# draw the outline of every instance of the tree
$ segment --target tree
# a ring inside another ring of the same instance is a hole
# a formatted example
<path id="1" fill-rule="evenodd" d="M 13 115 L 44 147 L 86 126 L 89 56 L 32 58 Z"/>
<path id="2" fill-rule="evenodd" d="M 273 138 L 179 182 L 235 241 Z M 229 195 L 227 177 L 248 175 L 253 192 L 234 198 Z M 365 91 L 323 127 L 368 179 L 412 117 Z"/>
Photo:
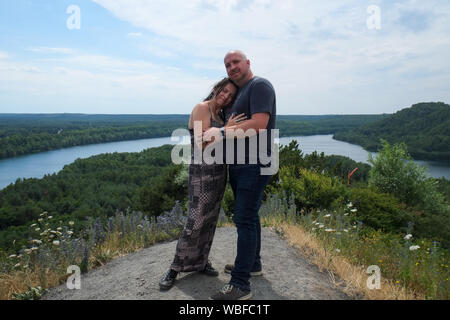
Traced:
<path id="1" fill-rule="evenodd" d="M 427 178 L 427 168 L 420 166 L 412 161 L 412 157 L 408 154 L 406 144 L 403 142 L 391 146 L 386 140 L 381 139 L 382 148 L 375 160 L 370 153 L 368 162 L 373 165 L 369 173 L 369 185 L 377 187 L 381 191 L 385 193 L 391 193 L 404 203 L 411 206 L 418 206 L 424 209 L 429 209 L 433 211 L 438 211 L 442 208 L 443 202 L 443 196 L 437 192 L 435 181 Z"/>

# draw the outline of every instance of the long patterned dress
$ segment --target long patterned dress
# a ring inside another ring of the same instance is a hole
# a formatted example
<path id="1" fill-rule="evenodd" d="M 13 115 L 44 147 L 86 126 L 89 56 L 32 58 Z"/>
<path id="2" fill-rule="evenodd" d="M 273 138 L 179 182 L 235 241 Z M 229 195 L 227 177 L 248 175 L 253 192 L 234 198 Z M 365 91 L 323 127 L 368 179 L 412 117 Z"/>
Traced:
<path id="1" fill-rule="evenodd" d="M 171 266 L 172 269 L 178 272 L 183 272 L 200 271 L 204 269 L 208 259 L 214 236 L 219 215 L 221 203 L 225 189 L 227 178 L 227 168 L 226 164 L 194 164 L 194 151 L 192 155 L 191 163 L 189 167 L 188 192 L 189 198 L 189 209 L 187 222 L 178 240 L 175 257 Z M 217 122 L 211 116 L 211 127 L 221 127 L 224 125 Z M 191 144 L 192 152 L 195 147 L 193 130 L 190 128 Z"/>

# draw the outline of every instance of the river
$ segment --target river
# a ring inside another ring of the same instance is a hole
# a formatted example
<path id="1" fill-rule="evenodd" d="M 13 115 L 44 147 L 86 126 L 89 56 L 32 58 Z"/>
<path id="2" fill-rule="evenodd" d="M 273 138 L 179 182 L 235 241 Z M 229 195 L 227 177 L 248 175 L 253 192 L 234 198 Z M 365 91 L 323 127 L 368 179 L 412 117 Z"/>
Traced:
<path id="1" fill-rule="evenodd" d="M 170 144 L 174 145 L 178 143 L 177 141 L 172 141 L 170 137 L 157 138 L 115 142 L 80 146 L 22 156 L 8 159 L 0 160 L 0 190 L 20 178 L 41 178 L 45 175 L 59 172 L 64 166 L 73 162 L 79 158 L 87 158 L 98 154 L 120 152 L 139 152 L 145 149 Z M 346 156 L 358 162 L 367 162 L 368 154 L 362 147 L 345 142 L 339 141 L 332 139 L 332 135 L 317 135 L 313 136 L 307 136 L 285 137 L 279 139 L 281 145 L 285 145 L 294 140 L 298 140 L 301 151 L 305 154 L 309 154 L 314 151 L 323 152 L 327 155 L 333 154 Z M 450 180 L 450 164 L 431 161 L 416 161 L 418 164 L 427 166 L 429 175 L 433 177 L 444 177 Z M 189 139 L 185 139 L 183 143 L 188 143 Z"/>

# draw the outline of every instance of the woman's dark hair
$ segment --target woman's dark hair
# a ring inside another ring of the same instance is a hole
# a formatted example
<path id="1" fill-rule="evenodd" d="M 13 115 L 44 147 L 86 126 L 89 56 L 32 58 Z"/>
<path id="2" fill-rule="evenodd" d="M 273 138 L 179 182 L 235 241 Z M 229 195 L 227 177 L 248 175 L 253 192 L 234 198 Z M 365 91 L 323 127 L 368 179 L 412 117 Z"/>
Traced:
<path id="1" fill-rule="evenodd" d="M 213 88 L 210 93 L 204 100 L 205 101 L 211 100 L 212 99 L 222 91 L 227 85 L 231 83 L 232 84 L 238 89 L 238 87 L 233 81 L 226 77 L 227 78 L 224 78 L 213 86 Z M 224 108 L 223 107 L 219 113 L 220 118 L 224 121 L 225 121 L 225 119 Z M 232 101 L 230 104 L 231 106 L 234 101 L 234 97 Z"/>

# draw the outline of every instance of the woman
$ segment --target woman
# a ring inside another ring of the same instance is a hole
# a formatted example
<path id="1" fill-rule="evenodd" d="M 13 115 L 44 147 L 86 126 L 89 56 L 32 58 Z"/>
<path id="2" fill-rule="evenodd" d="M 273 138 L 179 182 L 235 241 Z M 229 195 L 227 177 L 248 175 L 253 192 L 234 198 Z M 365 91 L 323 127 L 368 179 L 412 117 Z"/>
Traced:
<path id="1" fill-rule="evenodd" d="M 208 258 L 214 235 L 227 179 L 227 169 L 226 164 L 207 164 L 203 162 L 199 164 L 194 164 L 194 153 L 196 149 L 202 151 L 209 143 L 202 143 L 200 139 L 204 131 L 212 127 L 224 127 L 224 114 L 223 109 L 231 104 L 237 92 L 237 86 L 226 77 L 214 86 L 210 95 L 193 109 L 189 122 L 189 129 L 191 137 L 192 157 L 189 169 L 188 191 L 189 197 L 189 210 L 187 222 L 178 241 L 175 256 L 170 268 L 159 282 L 160 288 L 166 290 L 172 287 L 179 272 L 199 271 L 207 275 L 217 276 L 218 272 L 213 268 Z M 240 115 L 236 117 L 232 116 L 228 121 L 227 126 L 235 125 L 237 120 L 241 120 L 246 115 Z M 202 127 L 197 126 L 201 121 Z"/>

